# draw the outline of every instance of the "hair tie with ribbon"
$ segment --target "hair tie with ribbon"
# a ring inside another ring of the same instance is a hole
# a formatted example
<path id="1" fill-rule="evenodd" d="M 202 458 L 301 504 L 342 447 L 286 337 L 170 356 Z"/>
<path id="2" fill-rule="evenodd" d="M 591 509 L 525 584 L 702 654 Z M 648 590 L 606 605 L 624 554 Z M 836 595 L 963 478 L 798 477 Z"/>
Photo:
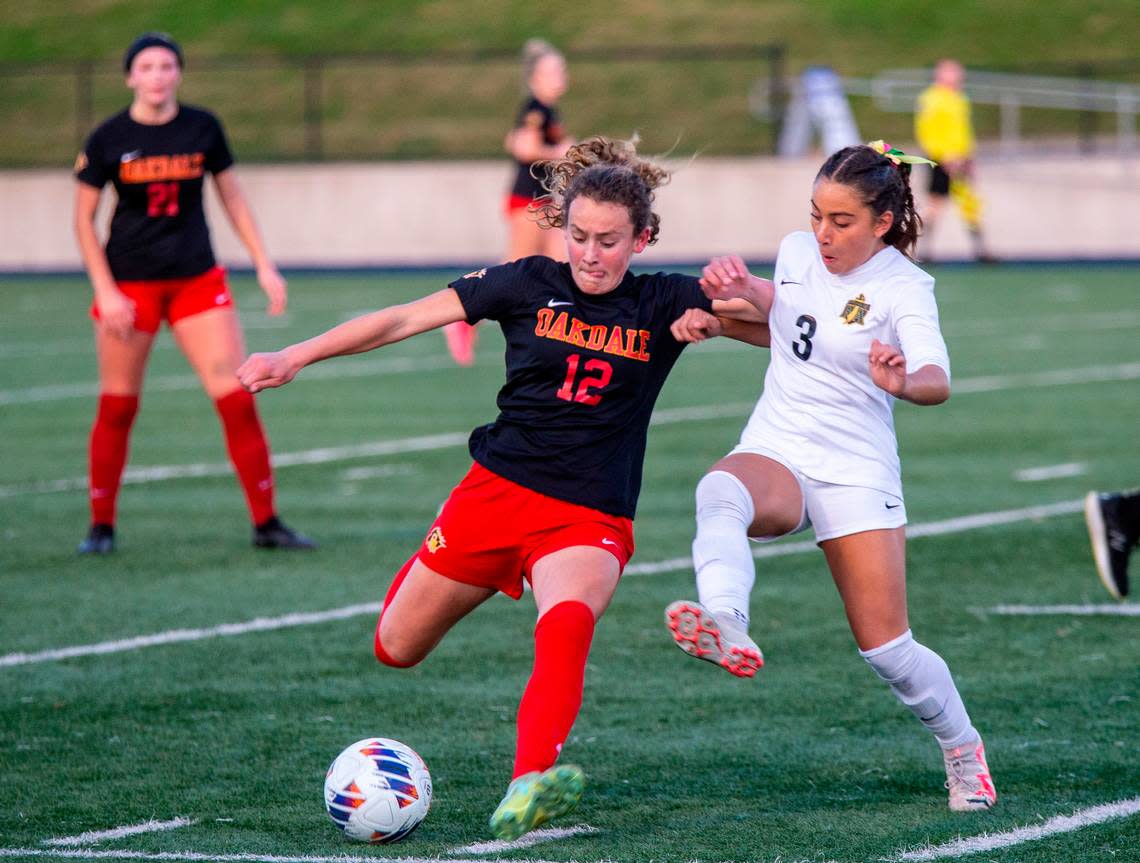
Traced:
<path id="1" fill-rule="evenodd" d="M 884 141 L 880 139 L 868 143 L 867 146 L 877 153 L 887 158 L 896 166 L 903 164 L 913 165 L 918 164 L 924 164 L 936 167 L 936 162 L 919 156 L 909 155 L 900 150 L 892 147 Z"/>

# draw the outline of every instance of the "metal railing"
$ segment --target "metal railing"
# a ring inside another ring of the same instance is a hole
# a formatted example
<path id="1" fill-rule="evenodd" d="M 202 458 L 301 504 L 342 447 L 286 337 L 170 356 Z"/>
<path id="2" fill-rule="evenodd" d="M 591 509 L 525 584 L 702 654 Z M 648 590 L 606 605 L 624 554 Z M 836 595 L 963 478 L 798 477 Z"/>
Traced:
<path id="1" fill-rule="evenodd" d="M 1092 135 L 1096 132 L 1095 114 L 1102 113 L 1116 114 L 1116 149 L 1123 156 L 1137 153 L 1136 117 L 1140 109 L 1140 85 L 1096 80 L 1083 77 L 1066 77 L 970 71 L 964 89 L 974 105 L 994 105 L 1000 110 L 1000 152 L 1004 155 L 1015 155 L 1022 148 L 1021 115 L 1023 108 L 1033 108 L 1079 112 L 1082 149 L 1093 149 Z M 930 69 L 897 69 L 884 71 L 870 78 L 844 78 L 844 87 L 850 95 L 869 96 L 880 110 L 895 112 L 913 112 L 919 93 L 931 83 Z"/>
<path id="2" fill-rule="evenodd" d="M 179 98 L 210 108 L 222 118 L 240 159 L 263 161 L 502 157 L 502 138 L 522 96 L 517 52 L 459 50 L 418 55 L 383 53 L 284 57 L 228 56 L 191 58 Z M 735 44 L 690 46 L 635 46 L 567 52 L 572 84 L 561 105 L 572 135 L 641 133 L 648 146 L 666 149 L 675 142 L 707 151 L 760 152 L 771 150 L 778 132 L 786 49 L 782 44 Z M 130 100 L 117 60 L 0 65 L 0 167 L 68 166 L 96 122 L 123 108 Z M 769 95 L 775 108 L 770 128 L 759 125 L 746 109 L 747 88 L 758 76 L 773 81 Z M 718 131 L 710 146 L 707 129 Z"/>

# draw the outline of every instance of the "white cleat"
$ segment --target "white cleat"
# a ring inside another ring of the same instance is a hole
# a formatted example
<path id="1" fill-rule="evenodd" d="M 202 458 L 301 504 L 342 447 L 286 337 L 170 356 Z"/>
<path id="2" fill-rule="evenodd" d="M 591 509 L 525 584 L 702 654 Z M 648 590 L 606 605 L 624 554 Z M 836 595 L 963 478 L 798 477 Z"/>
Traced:
<path id="1" fill-rule="evenodd" d="M 719 665 L 735 676 L 752 678 L 763 665 L 763 654 L 740 623 L 726 614 L 715 615 L 696 602 L 682 600 L 670 604 L 665 611 L 665 622 L 677 646 L 691 656 Z"/>
<path id="2" fill-rule="evenodd" d="M 954 748 L 943 750 L 947 780 L 945 787 L 949 790 L 949 808 L 956 812 L 986 811 L 997 803 L 997 794 L 986 761 L 983 742 L 979 739 Z"/>

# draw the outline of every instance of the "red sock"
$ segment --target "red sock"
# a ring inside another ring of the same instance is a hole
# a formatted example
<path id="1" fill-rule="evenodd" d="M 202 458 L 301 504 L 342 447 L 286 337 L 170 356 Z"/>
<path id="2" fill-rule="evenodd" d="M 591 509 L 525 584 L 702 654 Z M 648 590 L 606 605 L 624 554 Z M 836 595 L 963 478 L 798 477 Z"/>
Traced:
<path id="1" fill-rule="evenodd" d="M 92 524 L 114 525 L 117 499 L 124 467 L 127 460 L 130 430 L 138 410 L 139 400 L 138 395 L 118 395 L 100 394 L 96 417 L 91 431 L 89 447 L 89 496 Z"/>
<path id="2" fill-rule="evenodd" d="M 585 667 L 595 625 L 593 613 L 587 605 L 578 601 L 564 601 L 549 609 L 539 620 L 535 629 L 535 657 L 532 675 L 523 694 L 517 717 L 517 742 L 513 778 L 532 771 L 543 771 L 553 766 L 581 707 Z"/>
<path id="3" fill-rule="evenodd" d="M 260 524 L 274 516 L 273 477 L 270 464 L 268 444 L 258 416 L 252 395 L 243 389 L 238 389 L 215 401 L 215 406 L 223 425 L 227 450 L 245 494 L 253 523 Z"/>
<path id="4" fill-rule="evenodd" d="M 377 620 L 374 637 L 374 654 L 381 663 L 393 667 L 400 668 L 409 667 L 416 663 L 405 663 L 397 661 L 388 654 L 383 647 L 380 640 L 380 623 L 387 608 L 406 576 L 418 558 L 418 554 L 414 554 L 397 573 L 385 597 L 384 606 Z"/>

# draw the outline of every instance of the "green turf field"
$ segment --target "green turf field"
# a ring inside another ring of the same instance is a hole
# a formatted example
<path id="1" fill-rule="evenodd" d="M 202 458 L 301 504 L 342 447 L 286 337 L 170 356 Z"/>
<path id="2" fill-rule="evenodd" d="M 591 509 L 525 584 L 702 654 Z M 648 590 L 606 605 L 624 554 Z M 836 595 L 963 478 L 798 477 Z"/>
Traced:
<path id="1" fill-rule="evenodd" d="M 216 418 L 166 335 L 155 350 L 120 506 L 119 551 L 112 559 L 78 559 L 73 549 L 86 528 L 85 449 L 96 389 L 83 279 L 6 277 L 0 292 L 0 857 L 29 861 L 57 856 L 189 861 L 272 855 L 282 861 L 391 857 L 576 861 L 891 861 L 930 845 L 932 860 L 953 857 L 946 843 L 1057 825 L 1056 816 L 1077 815 L 1097 823 L 965 857 L 1001 863 L 1140 859 L 1140 623 L 1136 616 L 1062 613 L 1010 617 L 994 610 L 1001 605 L 1114 607 L 1095 576 L 1077 503 L 1086 490 L 1140 483 L 1140 314 L 1135 303 L 1140 267 L 941 269 L 938 291 L 957 392 L 944 407 L 896 409 L 913 540 L 909 544 L 912 624 L 918 637 L 947 658 L 986 742 L 1001 804 L 986 816 L 954 816 L 946 809 L 936 745 L 857 656 L 820 553 L 787 540 L 759 562 L 753 631 L 769 662 L 756 681 L 740 681 L 678 652 L 660 622 L 664 605 L 694 592 L 688 566 L 693 488 L 704 468 L 732 445 L 758 391 L 765 353 L 728 342 L 697 347 L 684 355 L 663 394 L 649 446 L 633 564 L 595 638 L 583 709 L 563 757 L 583 766 L 591 782 L 581 808 L 558 826 L 594 829 L 524 847 L 480 849 L 486 822 L 509 778 L 515 708 L 531 663 L 532 603 L 493 600 L 457 627 L 426 662 L 407 672 L 381 667 L 371 656 L 372 611 L 309 624 L 287 616 L 377 602 L 469 461 L 461 440 L 473 425 L 490 420 L 502 372 L 500 335 L 486 327 L 475 369 L 451 367 L 438 334 L 307 369 L 291 386 L 258 397 L 277 457 L 280 511 L 323 544 L 318 553 L 292 556 L 253 551 L 240 493 L 228 472 Z M 437 801 L 422 828 L 400 846 L 372 848 L 343 840 L 322 811 L 324 769 L 343 746 L 370 734 L 395 737 L 418 749 L 432 768 Z M 252 350 L 279 347 L 366 309 L 419 295 L 445 283 L 444 275 L 295 276 L 288 319 L 268 320 L 249 276 L 233 279 Z M 178 818 L 192 822 L 176 829 L 53 847 L 44 840 Z M 94 645 L 114 651 L 64 657 L 44 652 Z M 278 628 L 218 630 L 258 619 L 278 620 Z M 1019 480 L 1032 468 L 1052 468 L 1053 479 Z"/>

